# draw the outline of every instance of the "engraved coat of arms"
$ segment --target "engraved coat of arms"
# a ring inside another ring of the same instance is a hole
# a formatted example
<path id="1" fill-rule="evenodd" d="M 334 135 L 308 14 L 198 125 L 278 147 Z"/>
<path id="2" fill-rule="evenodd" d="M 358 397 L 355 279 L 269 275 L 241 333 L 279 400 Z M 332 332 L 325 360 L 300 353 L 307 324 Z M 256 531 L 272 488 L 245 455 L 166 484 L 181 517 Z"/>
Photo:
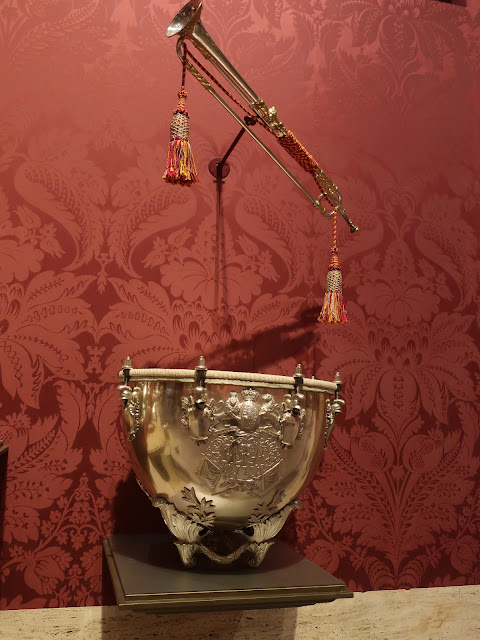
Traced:
<path id="1" fill-rule="evenodd" d="M 213 400 L 208 401 L 204 390 L 197 388 L 194 396 L 182 399 L 182 422 L 192 438 L 207 446 L 197 472 L 207 483 L 213 493 L 228 493 L 236 491 L 258 496 L 277 482 L 277 470 L 282 460 L 282 452 L 285 447 L 291 447 L 301 435 L 305 414 L 303 394 L 287 394 L 281 404 L 277 403 L 271 394 L 263 394 L 259 399 L 259 393 L 251 388 L 243 390 L 239 393 L 232 391 L 227 399 L 219 401 L 216 406 Z"/>

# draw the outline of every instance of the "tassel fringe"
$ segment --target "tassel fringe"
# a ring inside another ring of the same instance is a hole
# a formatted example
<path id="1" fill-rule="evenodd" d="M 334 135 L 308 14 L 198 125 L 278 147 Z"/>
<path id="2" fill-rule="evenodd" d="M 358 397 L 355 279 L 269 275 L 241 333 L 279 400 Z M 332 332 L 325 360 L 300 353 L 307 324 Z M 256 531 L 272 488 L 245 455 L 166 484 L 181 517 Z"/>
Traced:
<path id="1" fill-rule="evenodd" d="M 179 184 L 183 186 L 189 186 L 194 183 L 199 181 L 193 156 L 189 140 L 183 140 L 178 138 L 170 141 L 167 163 L 167 167 L 164 173 L 163 178 L 168 182 L 174 184 Z"/>
<path id="2" fill-rule="evenodd" d="M 342 289 L 342 277 L 341 268 L 338 259 L 337 250 L 332 248 L 332 256 L 327 276 L 327 285 L 322 309 L 317 321 L 334 324 L 339 323 L 344 323 L 348 320 L 343 298 Z"/>
<path id="3" fill-rule="evenodd" d="M 342 293 L 331 291 L 326 291 L 324 298 L 323 306 L 318 319 L 320 322 L 329 323 L 344 323 L 348 320 Z"/>
<path id="4" fill-rule="evenodd" d="M 170 129 L 170 140 L 167 161 L 167 165 L 163 177 L 167 182 L 184 186 L 188 186 L 199 181 L 197 172 L 189 140 L 189 118 L 185 103 L 187 95 L 187 92 L 182 88 L 178 95 L 179 100 L 172 119 Z"/>

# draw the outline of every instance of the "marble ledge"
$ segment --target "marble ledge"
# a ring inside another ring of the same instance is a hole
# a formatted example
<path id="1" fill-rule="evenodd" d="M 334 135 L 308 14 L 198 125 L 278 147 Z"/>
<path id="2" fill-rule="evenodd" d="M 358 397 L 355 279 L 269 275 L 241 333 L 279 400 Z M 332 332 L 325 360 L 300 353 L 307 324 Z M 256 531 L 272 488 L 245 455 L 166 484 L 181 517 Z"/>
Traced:
<path id="1" fill-rule="evenodd" d="M 457 640 L 480 640 L 480 586 L 452 587 L 357 593 L 354 598 L 298 608 L 189 614 L 159 615 L 152 613 L 140 613 L 114 607 L 95 607 L 6 611 L 0 612 L 0 640 L 153 640 L 167 638 L 171 640 L 300 640 L 350 640 Z"/>

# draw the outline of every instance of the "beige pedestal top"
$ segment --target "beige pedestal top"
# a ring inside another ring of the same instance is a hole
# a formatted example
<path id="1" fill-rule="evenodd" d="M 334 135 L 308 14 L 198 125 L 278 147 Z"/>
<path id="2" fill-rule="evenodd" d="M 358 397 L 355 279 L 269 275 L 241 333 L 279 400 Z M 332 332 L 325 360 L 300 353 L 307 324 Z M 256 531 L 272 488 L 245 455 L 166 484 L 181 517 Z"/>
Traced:
<path id="1" fill-rule="evenodd" d="M 454 587 L 357 593 L 353 599 L 292 609 L 282 609 L 191 614 L 160 615 L 121 610 L 116 607 L 96 607 L 7 611 L 0 612 L 0 640 L 239 640 L 456 640 L 480 640 L 480 586 Z"/>

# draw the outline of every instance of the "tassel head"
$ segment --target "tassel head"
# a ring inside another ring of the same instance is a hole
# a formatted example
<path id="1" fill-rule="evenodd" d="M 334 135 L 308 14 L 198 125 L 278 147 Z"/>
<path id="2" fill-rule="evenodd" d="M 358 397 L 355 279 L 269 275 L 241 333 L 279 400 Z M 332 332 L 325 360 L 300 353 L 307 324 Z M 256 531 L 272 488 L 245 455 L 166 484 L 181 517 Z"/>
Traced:
<path id="1" fill-rule="evenodd" d="M 170 127 L 170 140 L 167 161 L 167 165 L 163 177 L 167 182 L 184 186 L 189 186 L 194 183 L 199 181 L 195 164 L 189 140 L 189 118 L 186 103 L 187 92 L 182 88 L 178 95 L 179 100 L 173 115 Z"/>
<path id="2" fill-rule="evenodd" d="M 325 293 L 323 306 L 318 319 L 320 322 L 331 323 L 343 323 L 347 322 L 347 313 L 344 304 L 342 290 L 342 275 L 337 253 L 337 249 L 332 249 L 332 256 L 327 275 L 327 284 Z"/>

